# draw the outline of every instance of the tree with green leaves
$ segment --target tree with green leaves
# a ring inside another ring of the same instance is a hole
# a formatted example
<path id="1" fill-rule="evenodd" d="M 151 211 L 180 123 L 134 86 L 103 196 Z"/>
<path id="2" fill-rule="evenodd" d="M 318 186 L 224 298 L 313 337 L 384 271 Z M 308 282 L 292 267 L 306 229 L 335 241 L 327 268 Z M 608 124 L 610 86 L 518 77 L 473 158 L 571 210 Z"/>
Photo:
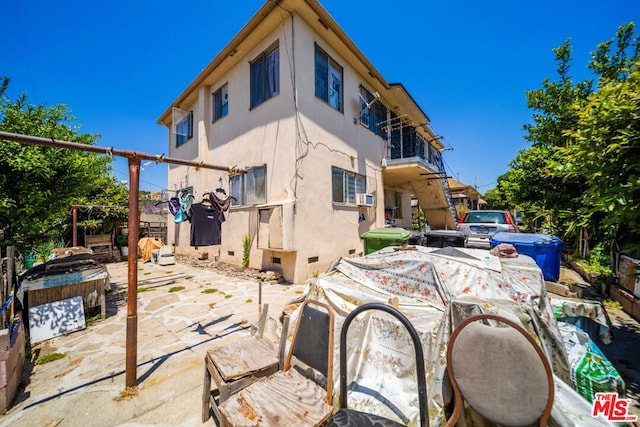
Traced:
<path id="1" fill-rule="evenodd" d="M 509 210 L 510 208 L 509 203 L 504 194 L 500 189 L 501 188 L 496 187 L 491 189 L 484 193 L 483 199 L 486 203 L 486 209 L 495 210 Z"/>
<path id="2" fill-rule="evenodd" d="M 570 74 L 571 48 L 569 40 L 553 50 L 558 66 L 556 80 L 544 79 L 541 88 L 527 92 L 528 106 L 534 111 L 531 123 L 524 126 L 532 146 L 519 152 L 511 163 L 508 172 L 499 177 L 497 190 L 510 206 L 527 212 L 527 217 L 536 219 L 536 224 L 555 234 L 559 234 L 570 244 L 586 237 L 593 244 L 608 240 L 622 224 L 626 232 L 638 235 L 638 210 L 631 200 L 638 200 L 637 188 L 638 140 L 638 95 L 636 83 L 639 57 L 639 38 L 634 36 L 634 23 L 619 27 L 615 38 L 602 43 L 592 52 L 589 67 L 594 73 L 594 80 L 574 82 Z"/>
<path id="3" fill-rule="evenodd" d="M 111 158 L 81 151 L 30 145 L 0 140 L 0 245 L 13 244 L 23 248 L 53 240 L 69 242 L 71 233 L 71 206 L 79 204 L 126 205 L 127 191 L 111 174 Z M 81 134 L 76 119 L 65 105 L 50 106 L 29 104 L 25 93 L 13 100 L 6 95 L 9 84 L 9 78 L 0 78 L 0 131 L 55 139 L 91 145 L 100 137 L 94 134 Z M 109 227 L 111 222 L 124 220 L 127 215 L 126 211 L 103 212 L 95 214 L 93 225 L 97 227 Z"/>
<path id="4" fill-rule="evenodd" d="M 532 118 L 533 123 L 522 126 L 526 132 L 525 139 L 531 142 L 535 146 L 543 145 L 561 147 L 565 145 L 567 141 L 566 130 L 574 128 L 577 121 L 577 114 L 576 107 L 583 103 L 592 91 L 592 81 L 583 81 L 575 83 L 570 73 L 572 54 L 572 50 L 569 39 L 553 50 L 555 59 L 558 64 L 556 82 L 546 77 L 543 81 L 542 88 L 526 92 L 528 107 L 534 111 Z"/>
<path id="5" fill-rule="evenodd" d="M 511 163 L 509 172 L 502 177 L 501 182 L 507 198 L 518 208 L 526 211 L 535 224 L 550 232 L 559 234 L 567 228 L 567 221 L 571 212 L 580 206 L 579 198 L 583 191 L 582 180 L 578 177 L 572 180 L 557 175 L 553 169 L 554 161 L 561 161 L 560 148 L 567 144 L 568 138 L 565 133 L 569 129 L 573 129 L 577 121 L 577 107 L 584 103 L 591 91 L 592 81 L 574 82 L 570 74 L 572 51 L 569 40 L 553 50 L 557 65 L 557 80 L 544 79 L 542 87 L 527 92 L 527 104 L 534 112 L 531 123 L 524 126 L 526 133 L 525 138 L 533 143 L 531 147 L 520 151 Z M 571 236 L 564 235 L 565 239 Z"/>
<path id="6" fill-rule="evenodd" d="M 590 67 L 599 77 L 597 89 L 577 111 L 577 125 L 566 132 L 568 143 L 561 150 L 562 162 L 555 162 L 556 174 L 566 180 L 582 179 L 584 190 L 580 197 L 581 205 L 576 212 L 575 225 L 583 226 L 587 224 L 597 225 L 599 238 L 603 239 L 621 235 L 640 236 L 640 207 L 637 202 L 640 196 L 640 37 L 633 38 L 633 23 L 619 28 L 616 37 L 616 49 L 612 52 L 613 40 L 600 44 L 592 56 Z M 639 250 L 637 242 L 634 252 Z"/>

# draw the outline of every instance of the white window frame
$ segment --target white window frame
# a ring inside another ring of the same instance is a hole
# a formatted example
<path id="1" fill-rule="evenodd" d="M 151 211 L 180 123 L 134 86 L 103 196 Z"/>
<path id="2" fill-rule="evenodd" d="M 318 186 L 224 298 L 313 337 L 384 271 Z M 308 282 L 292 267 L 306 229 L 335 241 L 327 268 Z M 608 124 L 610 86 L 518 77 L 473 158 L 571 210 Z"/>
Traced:
<path id="1" fill-rule="evenodd" d="M 267 169 L 265 164 L 259 166 L 247 167 L 247 173 L 229 175 L 229 184 L 230 194 L 233 198 L 230 206 L 248 206 L 266 203 L 266 177 Z"/>
<path id="2" fill-rule="evenodd" d="M 176 147 L 181 146 L 193 137 L 193 112 L 189 112 L 186 116 L 179 121 L 175 126 L 176 130 Z"/>
<path id="3" fill-rule="evenodd" d="M 332 202 L 336 204 L 340 204 L 353 206 L 357 206 L 356 194 L 361 193 L 366 193 L 366 176 L 337 167 L 333 166 L 331 168 L 332 196 Z M 339 187 L 335 187 L 339 179 L 340 181 Z"/>

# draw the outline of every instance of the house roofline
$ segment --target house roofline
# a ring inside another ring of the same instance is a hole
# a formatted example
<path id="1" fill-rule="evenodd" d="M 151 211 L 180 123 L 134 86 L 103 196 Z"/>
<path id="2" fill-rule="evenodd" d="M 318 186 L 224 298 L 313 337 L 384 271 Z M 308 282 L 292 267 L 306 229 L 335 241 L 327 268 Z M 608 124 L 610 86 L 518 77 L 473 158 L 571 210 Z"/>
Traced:
<path id="1" fill-rule="evenodd" d="M 481 198 L 482 194 L 473 186 L 465 183 L 463 183 L 453 178 L 447 178 L 448 184 L 452 192 L 453 191 L 470 191 L 471 193 L 475 193 L 476 196 Z"/>
<path id="2" fill-rule="evenodd" d="M 197 76 L 168 107 L 157 120 L 157 124 L 168 126 L 173 106 L 178 106 L 185 102 L 193 92 L 197 91 L 210 74 L 223 63 L 255 29 L 259 27 L 276 7 L 281 7 L 286 10 L 285 6 L 291 6 L 293 11 L 300 0 L 267 0 L 263 5 L 249 21 Z M 437 140 L 437 138 L 427 126 L 430 122 L 429 118 L 405 87 L 400 83 L 389 83 L 373 65 L 322 5 L 316 0 L 301 0 L 308 6 L 351 52 L 357 60 L 361 62 L 368 71 L 370 76 L 376 80 L 387 91 L 400 89 L 414 105 L 419 113 L 424 116 L 426 123 L 418 123 Z"/>
<path id="3" fill-rule="evenodd" d="M 218 54 L 214 58 L 182 92 L 161 115 L 157 121 L 158 124 L 168 126 L 165 122 L 171 116 L 172 108 L 184 102 L 192 92 L 196 91 L 203 82 L 208 76 L 212 72 L 251 34 L 278 5 L 278 2 L 266 1 L 254 16 L 249 21 Z"/>
<path id="4" fill-rule="evenodd" d="M 425 116 L 427 124 L 430 124 L 431 121 L 429 117 L 415 100 L 411 94 L 402 83 L 396 82 L 398 83 L 390 83 L 388 84 L 392 87 L 399 87 L 415 105 L 421 113 Z"/>
<path id="5" fill-rule="evenodd" d="M 391 89 L 391 86 L 384 78 L 371 62 L 367 58 L 364 54 L 356 45 L 322 5 L 316 0 L 304 0 L 307 5 L 311 8 L 336 35 L 340 40 L 368 70 L 372 76 L 381 83 L 385 90 Z"/>

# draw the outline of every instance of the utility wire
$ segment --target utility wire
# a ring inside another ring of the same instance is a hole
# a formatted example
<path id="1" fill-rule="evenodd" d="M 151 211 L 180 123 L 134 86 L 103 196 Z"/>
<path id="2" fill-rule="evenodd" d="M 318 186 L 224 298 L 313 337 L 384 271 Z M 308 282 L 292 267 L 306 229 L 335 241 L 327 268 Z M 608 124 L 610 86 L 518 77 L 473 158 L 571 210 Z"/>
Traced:
<path id="1" fill-rule="evenodd" d="M 140 179 L 138 180 L 142 183 L 144 183 L 154 187 L 164 190 L 166 190 L 166 188 L 162 186 L 160 186 L 151 182 Z M 112 168 L 113 171 L 117 173 L 126 177 L 130 176 L 128 175 L 130 174 L 121 171 L 114 168 Z"/>

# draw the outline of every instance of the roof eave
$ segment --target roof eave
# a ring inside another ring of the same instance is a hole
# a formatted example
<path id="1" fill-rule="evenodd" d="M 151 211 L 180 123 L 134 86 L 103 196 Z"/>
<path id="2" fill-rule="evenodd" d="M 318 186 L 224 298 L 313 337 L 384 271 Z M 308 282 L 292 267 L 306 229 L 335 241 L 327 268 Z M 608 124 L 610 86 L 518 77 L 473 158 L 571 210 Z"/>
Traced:
<path id="1" fill-rule="evenodd" d="M 168 126 L 167 119 L 171 117 L 172 108 L 177 105 L 180 105 L 192 92 L 197 90 L 210 73 L 214 70 L 229 56 L 234 52 L 237 48 L 264 20 L 274 8 L 278 6 L 277 2 L 267 1 L 241 30 L 235 36 L 198 75 L 162 114 L 157 121 L 158 124 Z"/>

